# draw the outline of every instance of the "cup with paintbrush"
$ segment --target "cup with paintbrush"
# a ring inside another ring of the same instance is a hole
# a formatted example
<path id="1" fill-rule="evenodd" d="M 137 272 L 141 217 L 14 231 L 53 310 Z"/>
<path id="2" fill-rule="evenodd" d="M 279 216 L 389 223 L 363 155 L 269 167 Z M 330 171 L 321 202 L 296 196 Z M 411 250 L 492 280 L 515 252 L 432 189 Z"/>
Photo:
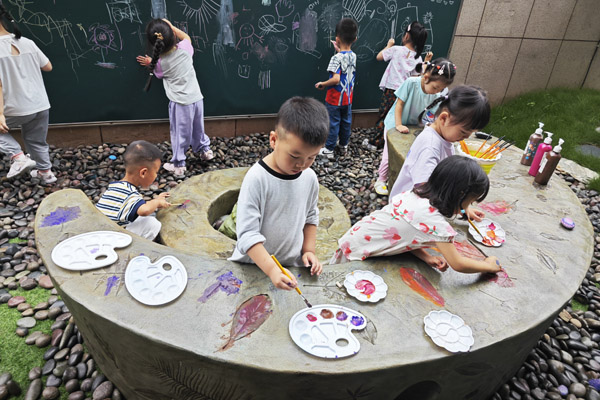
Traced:
<path id="1" fill-rule="evenodd" d="M 479 164 L 486 174 L 488 174 L 492 168 L 501 158 L 501 153 L 514 144 L 512 141 L 504 141 L 502 137 L 494 141 L 489 138 L 481 142 L 477 141 L 460 141 L 458 146 L 456 146 L 456 154 L 473 159 Z"/>

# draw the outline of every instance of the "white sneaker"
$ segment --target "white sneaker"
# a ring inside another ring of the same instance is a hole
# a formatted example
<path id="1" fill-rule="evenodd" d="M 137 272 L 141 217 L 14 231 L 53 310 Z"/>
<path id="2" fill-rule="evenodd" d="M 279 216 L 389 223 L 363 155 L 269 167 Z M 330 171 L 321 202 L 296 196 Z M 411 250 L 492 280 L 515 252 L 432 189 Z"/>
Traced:
<path id="1" fill-rule="evenodd" d="M 329 159 L 333 159 L 334 157 L 334 151 L 330 150 L 329 150 L 325 147 L 324 147 L 319 151 L 319 155 L 324 155 Z"/>
<path id="2" fill-rule="evenodd" d="M 53 183 L 57 181 L 57 179 L 53 172 L 50 169 L 46 172 L 42 172 L 36 169 L 36 170 L 31 171 L 30 174 L 32 178 L 37 178 L 41 179 L 43 184 L 49 184 Z"/>
<path id="3" fill-rule="evenodd" d="M 388 195 L 389 193 L 386 183 L 386 182 L 378 180 L 377 180 L 374 186 L 374 188 L 377 194 L 382 195 Z"/>
<path id="4" fill-rule="evenodd" d="M 209 149 L 200 154 L 200 157 L 201 159 L 206 161 L 211 160 L 214 158 L 214 154 L 213 154 L 212 150 Z"/>
<path id="5" fill-rule="evenodd" d="M 164 169 L 168 171 L 173 173 L 173 175 L 177 178 L 184 178 L 186 170 L 187 170 L 185 166 L 181 167 L 175 167 L 174 164 L 170 163 L 165 163 L 163 166 Z"/>
<path id="6" fill-rule="evenodd" d="M 30 170 L 36 166 L 36 162 L 30 159 L 29 155 L 22 154 L 12 160 L 10 169 L 7 175 L 7 178 L 11 178 L 19 175 Z"/>

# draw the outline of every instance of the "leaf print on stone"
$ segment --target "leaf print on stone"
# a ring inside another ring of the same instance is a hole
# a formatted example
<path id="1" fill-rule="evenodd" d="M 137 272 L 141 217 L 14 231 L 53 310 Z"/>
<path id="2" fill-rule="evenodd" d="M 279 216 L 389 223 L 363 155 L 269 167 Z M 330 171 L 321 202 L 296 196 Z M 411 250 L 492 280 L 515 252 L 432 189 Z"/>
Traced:
<path id="1" fill-rule="evenodd" d="M 395 227 L 391 227 L 385 230 L 386 234 L 383 235 L 383 239 L 388 240 L 390 241 L 390 245 L 395 245 L 401 238 L 401 237 L 398 232 L 398 231 Z"/>
<path id="2" fill-rule="evenodd" d="M 233 318 L 229 337 L 225 345 L 218 350 L 223 351 L 233 347 L 234 342 L 249 335 L 260 327 L 268 318 L 272 312 L 272 303 L 268 295 L 264 294 L 259 294 L 247 300 L 238 307 Z"/>

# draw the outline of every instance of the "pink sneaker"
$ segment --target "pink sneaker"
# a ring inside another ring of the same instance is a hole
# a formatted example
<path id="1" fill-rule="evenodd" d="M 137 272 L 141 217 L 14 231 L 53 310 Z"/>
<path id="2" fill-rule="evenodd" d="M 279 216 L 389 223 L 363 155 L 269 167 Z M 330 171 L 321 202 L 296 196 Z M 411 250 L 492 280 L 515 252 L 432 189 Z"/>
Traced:
<path id="1" fill-rule="evenodd" d="M 212 150 L 208 149 L 209 150 L 204 151 L 200 156 L 201 159 L 206 161 L 211 160 L 214 158 L 214 154 L 213 154 Z"/>
<path id="2" fill-rule="evenodd" d="M 174 164 L 170 163 L 165 163 L 163 166 L 164 169 L 168 171 L 173 173 L 173 175 L 177 178 L 183 178 L 185 177 L 185 173 L 187 170 L 185 166 L 179 167 L 175 167 Z"/>

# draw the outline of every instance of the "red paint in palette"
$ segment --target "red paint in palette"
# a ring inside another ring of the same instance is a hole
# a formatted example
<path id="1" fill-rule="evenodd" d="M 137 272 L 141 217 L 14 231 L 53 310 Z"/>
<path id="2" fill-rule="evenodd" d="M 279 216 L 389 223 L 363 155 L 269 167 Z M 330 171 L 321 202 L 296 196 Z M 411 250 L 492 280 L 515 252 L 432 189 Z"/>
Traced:
<path id="1" fill-rule="evenodd" d="M 368 297 L 366 298 L 370 298 L 372 293 L 374 293 L 376 289 L 374 284 L 371 281 L 367 280 L 359 280 L 355 285 L 356 289 L 362 291 L 360 292 Z"/>
<path id="2" fill-rule="evenodd" d="M 400 274 L 404 282 L 414 291 L 421 295 L 421 296 L 439 306 L 444 306 L 445 302 L 444 299 L 423 275 L 413 269 L 401 267 L 400 270 Z"/>
<path id="3" fill-rule="evenodd" d="M 314 315 L 310 313 L 306 315 L 306 318 L 311 322 L 315 322 L 317 319 L 318 318 Z"/>

